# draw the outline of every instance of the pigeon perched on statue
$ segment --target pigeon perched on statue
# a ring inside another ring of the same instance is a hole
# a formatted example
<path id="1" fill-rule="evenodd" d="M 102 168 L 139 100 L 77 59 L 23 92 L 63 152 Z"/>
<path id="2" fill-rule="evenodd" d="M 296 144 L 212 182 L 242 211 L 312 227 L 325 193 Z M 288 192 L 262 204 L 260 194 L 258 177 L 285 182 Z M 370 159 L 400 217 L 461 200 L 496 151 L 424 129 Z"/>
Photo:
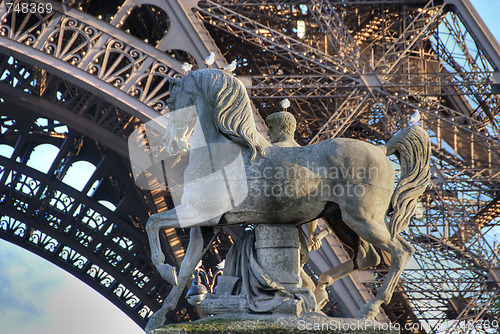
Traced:
<path id="1" fill-rule="evenodd" d="M 280 102 L 281 107 L 286 111 L 289 106 L 290 108 L 290 101 L 286 98 Z"/>
<path id="2" fill-rule="evenodd" d="M 184 74 L 187 74 L 192 69 L 193 65 L 186 62 L 181 66 L 181 68 L 184 72 Z"/>
<path id="3" fill-rule="evenodd" d="M 232 62 L 224 67 L 223 70 L 227 72 L 232 72 L 236 69 L 237 65 L 237 64 L 236 60 L 233 60 Z"/>
<path id="4" fill-rule="evenodd" d="M 215 59 L 215 55 L 214 52 L 211 52 L 209 56 L 206 58 L 205 58 L 204 62 L 207 66 L 212 67 L 210 66 L 214 63 Z"/>
<path id="5" fill-rule="evenodd" d="M 413 115 L 412 115 L 410 119 L 410 123 L 415 125 L 419 122 L 421 118 L 420 114 L 418 110 L 417 109 Z"/>

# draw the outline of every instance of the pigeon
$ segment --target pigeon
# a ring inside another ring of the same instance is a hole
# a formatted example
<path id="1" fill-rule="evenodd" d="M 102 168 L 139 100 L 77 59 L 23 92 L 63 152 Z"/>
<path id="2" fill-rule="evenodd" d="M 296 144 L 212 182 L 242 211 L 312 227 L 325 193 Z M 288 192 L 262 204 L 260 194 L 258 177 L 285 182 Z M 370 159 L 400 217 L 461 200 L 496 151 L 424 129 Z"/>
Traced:
<path id="1" fill-rule="evenodd" d="M 420 114 L 418 110 L 417 109 L 413 115 L 412 115 L 410 119 L 410 123 L 411 123 L 415 124 L 419 122 L 421 118 Z"/>
<path id="2" fill-rule="evenodd" d="M 224 67 L 223 70 L 227 72 L 232 72 L 236 69 L 237 65 L 237 64 L 236 60 L 233 60 L 232 62 Z"/>
<path id="3" fill-rule="evenodd" d="M 285 111 L 286 111 L 286 110 L 290 105 L 290 101 L 286 98 L 280 102 L 280 104 Z"/>
<path id="4" fill-rule="evenodd" d="M 192 69 L 193 65 L 186 62 L 181 66 L 181 68 L 184 72 L 184 74 L 187 74 Z"/>
<path id="5" fill-rule="evenodd" d="M 205 64 L 210 67 L 214 62 L 215 60 L 215 56 L 214 52 L 211 52 L 210 54 L 204 61 Z"/>

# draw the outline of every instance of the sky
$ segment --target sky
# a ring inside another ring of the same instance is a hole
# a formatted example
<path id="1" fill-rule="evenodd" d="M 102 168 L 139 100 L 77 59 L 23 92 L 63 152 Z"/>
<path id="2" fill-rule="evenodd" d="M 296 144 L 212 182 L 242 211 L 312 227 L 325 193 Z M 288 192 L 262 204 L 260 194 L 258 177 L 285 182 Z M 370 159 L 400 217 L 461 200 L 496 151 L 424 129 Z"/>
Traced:
<path id="1" fill-rule="evenodd" d="M 125 334 L 143 334 L 142 329 L 110 302 L 94 290 L 68 273 L 49 262 L 19 247 L 0 239 L 0 332 L 7 334 L 104 334 L 116 333 Z"/>
<path id="2" fill-rule="evenodd" d="M 483 20 L 498 42 L 500 42 L 500 20 L 498 19 L 500 11 L 500 0 L 469 0 L 476 9 Z"/>
<path id="3" fill-rule="evenodd" d="M 21 248 L 0 239 L 0 327 L 2 333 L 15 334 L 61 334 L 65 333 L 80 334 L 107 334 L 111 333 L 130 334 L 138 334 L 143 333 L 142 329 L 110 302 L 95 291 L 68 273 L 47 261 Z M 497 40 L 500 41 L 500 21 L 497 16 L 500 11 L 500 0 L 470 0 Z"/>

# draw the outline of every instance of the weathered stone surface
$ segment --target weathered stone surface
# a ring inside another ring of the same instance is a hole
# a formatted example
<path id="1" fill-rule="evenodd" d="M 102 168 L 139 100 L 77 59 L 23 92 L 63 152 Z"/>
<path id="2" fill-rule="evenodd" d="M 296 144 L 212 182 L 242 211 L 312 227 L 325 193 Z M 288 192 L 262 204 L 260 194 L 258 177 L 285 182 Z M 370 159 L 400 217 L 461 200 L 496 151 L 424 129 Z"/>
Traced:
<path id="1" fill-rule="evenodd" d="M 300 282 L 299 269 L 299 231 L 294 225 L 272 224 L 264 224 L 256 226 L 255 231 L 255 247 L 257 254 L 257 260 L 262 267 L 268 274 L 273 281 L 279 283 L 287 289 L 299 287 Z"/>
<path id="2" fill-rule="evenodd" d="M 320 275 L 314 296 L 296 287 L 297 267 L 287 276 L 283 260 L 264 253 L 262 266 L 258 261 L 259 253 L 269 252 L 260 246 L 248 241 L 244 256 L 251 261 L 240 261 L 241 265 L 260 264 L 245 271 L 253 274 L 227 273 L 231 276 L 244 278 L 241 291 L 248 290 L 247 301 L 252 312 L 271 313 L 285 302 L 282 297 L 321 306 L 327 301 L 326 286 L 356 270 L 363 270 L 377 265 L 380 260 L 374 245 L 391 255 L 391 266 L 384 282 L 374 299 L 362 307 L 358 314 L 359 318 L 372 319 L 379 313 L 381 304 L 390 301 L 394 288 L 405 265 L 411 257 L 414 248 L 399 235 L 407 226 L 414 212 L 418 198 L 425 190 L 430 178 L 430 139 L 425 130 L 418 126 L 411 126 L 397 134 L 385 145 L 377 147 L 369 143 L 347 138 L 335 138 L 304 147 L 274 147 L 256 130 L 250 102 L 244 85 L 230 74 L 219 70 L 205 69 L 191 72 L 181 79 L 169 78 L 171 96 L 168 102 L 174 122 L 168 124 L 165 139 L 165 151 L 170 154 L 189 154 L 189 162 L 183 173 L 184 182 L 181 203 L 174 208 L 151 216 L 146 226 L 151 248 L 152 261 L 164 279 L 174 285 L 160 308 L 149 319 L 146 329 L 157 328 L 163 324 L 167 313 L 174 310 L 193 271 L 210 245 L 218 229 L 224 224 L 275 224 L 298 225 L 323 217 L 329 226 L 345 244 L 354 251 L 354 258 Z M 192 228 L 190 240 L 178 277 L 172 266 L 165 263 L 159 236 L 161 228 Z M 392 162 L 385 156 L 396 153 L 400 159 L 401 177 L 394 191 L 395 172 Z M 253 293 L 254 287 L 264 285 L 277 290 L 277 294 Z M 268 266 L 282 273 L 273 278 L 262 267 Z M 197 120 L 186 122 L 182 109 L 190 115 L 197 114 Z M 304 314 L 315 305 L 290 309 Z M 393 211 L 389 224 L 385 219 L 390 207 Z M 291 146 L 291 132 L 288 138 L 284 138 L 285 146 Z M 292 246 L 294 263 L 297 250 Z M 192 133 L 192 139 L 185 138 L 187 133 Z M 280 251 L 289 247 L 277 247 Z"/>
<path id="3" fill-rule="evenodd" d="M 312 292 L 307 288 L 301 287 L 299 251 L 299 231 L 295 225 L 275 224 L 261 224 L 256 227 L 254 231 L 245 231 L 233 246 L 227 256 L 224 274 L 220 277 L 214 294 L 208 294 L 201 304 L 201 308 L 205 314 L 216 314 L 257 313 L 264 314 L 268 313 L 287 314 L 298 316 L 315 310 L 316 306 Z"/>
<path id="4" fill-rule="evenodd" d="M 387 334 L 396 334 L 400 331 L 387 325 L 375 322 L 375 321 L 355 319 L 344 319 L 327 317 L 318 313 L 311 313 L 300 317 L 285 315 L 245 315 L 241 314 L 235 315 L 219 315 L 192 322 L 166 326 L 152 331 L 148 334 L 202 334 L 206 333 L 257 334 L 277 333 L 286 334 L 305 334 L 309 333 L 320 334 L 324 333 L 333 334 L 337 333 L 348 334 Z"/>

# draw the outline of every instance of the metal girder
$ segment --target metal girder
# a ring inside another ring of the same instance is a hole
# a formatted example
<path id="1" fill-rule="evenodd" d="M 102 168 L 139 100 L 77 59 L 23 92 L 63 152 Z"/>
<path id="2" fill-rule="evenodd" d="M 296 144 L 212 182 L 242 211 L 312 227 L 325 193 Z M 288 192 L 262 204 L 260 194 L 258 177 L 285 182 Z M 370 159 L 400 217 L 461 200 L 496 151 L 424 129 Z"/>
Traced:
<path id="1" fill-rule="evenodd" d="M 312 1 L 308 3 L 279 3 L 263 2 L 259 5 L 224 1 L 217 4 L 245 17 L 249 26 L 259 24 L 274 31 L 286 31 L 285 34 L 292 35 L 293 20 L 305 20 L 311 32 L 301 42 L 322 50 L 328 45 L 328 53 L 353 64 L 346 73 L 300 73 L 302 67 L 294 67 L 292 62 L 278 67 L 263 66 L 273 50 L 260 53 L 258 49 L 251 49 L 256 36 L 239 35 L 219 24 L 215 31 L 223 31 L 246 44 L 242 44 L 249 59 L 257 52 L 263 61 L 243 65 L 239 74 L 252 76 L 252 86 L 248 87 L 259 111 L 264 115 L 280 110 L 276 100 L 287 97 L 293 102 L 289 110 L 309 126 L 301 128 L 300 140 L 307 144 L 315 137 L 329 138 L 329 134 L 336 133 L 336 126 L 329 126 L 328 119 L 350 126 L 349 135 L 379 143 L 388 137 L 392 131 L 407 124 L 409 114 L 416 110 L 421 112 L 424 126 L 429 128 L 432 142 L 437 185 L 430 189 L 423 199 L 425 211 L 423 221 L 413 220 L 409 237 L 425 234 L 445 240 L 459 252 L 481 260 L 481 268 L 472 266 L 463 267 L 464 271 L 472 274 L 477 270 L 485 273 L 484 264 L 492 261 L 494 252 L 483 235 L 491 232 L 487 229 L 476 230 L 474 239 L 451 241 L 450 237 L 463 227 L 468 220 L 463 218 L 477 215 L 495 196 L 499 182 L 498 136 L 491 120 L 479 115 L 490 106 L 494 107 L 496 96 L 491 94 L 494 83 L 495 69 L 487 64 L 477 67 L 452 67 L 445 64 L 456 55 L 440 57 L 453 46 L 443 45 L 442 30 L 453 13 L 439 3 L 430 1 L 401 5 L 393 4 L 377 8 L 342 2 Z M 369 66 L 386 63 L 392 72 L 366 77 L 366 61 L 353 50 L 349 35 L 362 36 L 354 39 L 368 61 Z M 424 309 L 425 297 L 431 305 L 437 297 L 430 294 L 421 298 L 411 290 L 416 284 L 409 288 L 408 300 L 418 313 Z M 416 262 L 422 262 L 416 277 L 425 277 L 426 261 L 433 254 L 425 252 Z M 363 95 L 352 94 L 350 101 L 348 93 L 364 91 L 369 95 L 365 112 L 357 112 L 363 108 L 354 103 L 362 100 Z M 477 297 L 485 292 L 484 286 L 473 285 L 460 291 Z M 240 49 L 235 42 L 232 50 L 220 43 L 218 47 L 230 57 L 235 57 Z M 437 290 L 439 277 L 447 277 L 444 268 L 435 275 L 429 291 Z M 337 120 L 338 109 L 343 104 L 352 106 L 344 110 L 349 119 Z M 454 292 L 461 289 L 458 284 L 440 294 L 441 298 L 449 299 Z M 209 20 L 202 18 L 209 29 L 219 21 L 214 12 Z M 423 321 L 432 315 L 426 311 L 417 316 Z M 314 120 L 314 115 L 326 112 L 326 117 Z M 482 59 L 481 50 L 469 59 Z M 341 16 L 331 15 L 322 19 L 321 14 L 334 12 Z M 473 298 L 472 305 L 480 306 L 482 300 Z M 327 26 L 346 29 L 332 32 Z M 322 37 L 329 38 L 333 43 L 324 43 Z M 466 36 L 452 33 L 453 39 Z M 441 316 L 436 316 L 441 325 L 445 321 Z M 471 99 L 482 103 L 473 105 Z M 466 313 L 456 316 L 465 319 Z M 322 127 L 324 131 L 311 131 Z M 443 254 L 443 262 L 449 255 Z M 283 61 L 290 58 L 282 56 Z M 275 16 L 280 19 L 271 20 Z"/>
<path id="2" fill-rule="evenodd" d="M 333 49 L 333 51 L 340 59 L 345 59 L 358 74 L 361 75 L 369 73 L 374 73 L 372 69 L 364 55 L 358 46 L 338 15 L 334 6 L 329 0 L 312 0 L 312 5 L 310 10 L 315 19 L 323 29 L 330 45 Z"/>
<path id="3" fill-rule="evenodd" d="M 428 32 L 433 30 L 431 26 L 437 26 L 443 13 L 442 12 L 445 5 L 435 5 L 438 1 L 431 0 L 423 7 L 418 9 L 417 13 L 413 18 L 411 22 L 406 25 L 395 41 L 393 41 L 389 47 L 374 66 L 376 70 L 384 74 L 391 74 L 396 72 L 398 68 L 403 62 L 417 46 L 417 45 L 425 36 Z"/>
<path id="4" fill-rule="evenodd" d="M 293 37 L 288 34 L 259 23 L 254 20 L 217 3 L 213 1 L 204 1 L 197 10 L 203 20 L 238 37 L 259 47 L 301 68 L 306 72 L 317 73 L 321 73 L 328 72 L 338 74 L 342 74 L 351 69 L 348 63 L 341 58 L 334 57 Z"/>
<path id="5" fill-rule="evenodd" d="M 246 88 L 251 90 L 253 97 L 264 98 L 288 97 L 295 98 L 325 98 L 336 97 L 339 91 L 353 89 L 361 79 L 361 76 L 329 75 L 274 75 L 258 76 L 256 75 L 251 77 L 252 81 L 252 85 Z M 433 97 L 452 95 L 470 95 L 471 84 L 476 89 L 483 92 L 487 92 L 491 87 L 490 83 L 482 79 L 478 80 L 476 76 L 482 74 L 486 76 L 492 75 L 492 72 L 483 73 L 479 72 L 460 72 L 461 80 L 456 80 L 457 73 L 431 73 L 427 74 L 415 73 L 404 74 L 398 73 L 391 75 L 389 80 L 392 84 L 410 91 L 418 91 L 418 95 Z M 452 88 L 448 92 L 426 91 L 432 86 L 441 88 L 446 86 Z M 415 79 L 420 79 L 425 75 L 425 81 Z M 351 79 L 355 77 L 356 81 Z"/>

